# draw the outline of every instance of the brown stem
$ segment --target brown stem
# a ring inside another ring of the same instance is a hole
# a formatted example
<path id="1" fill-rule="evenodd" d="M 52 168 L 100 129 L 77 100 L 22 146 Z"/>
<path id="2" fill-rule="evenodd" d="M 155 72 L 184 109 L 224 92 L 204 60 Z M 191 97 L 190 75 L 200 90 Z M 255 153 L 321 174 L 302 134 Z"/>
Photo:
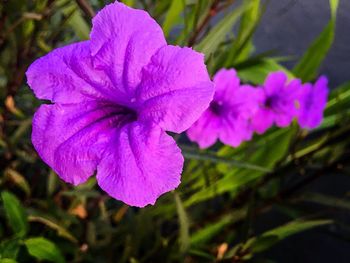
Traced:
<path id="1" fill-rule="evenodd" d="M 213 17 L 217 14 L 225 9 L 235 2 L 235 0 L 229 0 L 224 4 L 220 6 L 219 7 L 220 1 L 221 0 L 215 0 L 212 4 L 206 16 L 205 17 L 196 29 L 193 34 L 190 38 L 188 44 L 189 46 L 193 46 L 195 44 L 198 37 L 204 28 L 207 26 L 211 19 Z"/>
<path id="2" fill-rule="evenodd" d="M 207 14 L 203 20 L 196 29 L 193 34 L 189 40 L 188 44 L 189 46 L 193 46 L 195 43 L 197 39 L 197 38 L 201 32 L 206 26 L 210 21 L 212 17 L 213 17 L 217 14 L 217 10 L 220 0 L 215 0 L 212 4 Z"/>
<path id="3" fill-rule="evenodd" d="M 93 18 L 95 15 L 95 13 L 93 9 L 89 3 L 88 1 L 84 0 L 76 0 L 77 3 L 80 8 L 89 18 Z"/>

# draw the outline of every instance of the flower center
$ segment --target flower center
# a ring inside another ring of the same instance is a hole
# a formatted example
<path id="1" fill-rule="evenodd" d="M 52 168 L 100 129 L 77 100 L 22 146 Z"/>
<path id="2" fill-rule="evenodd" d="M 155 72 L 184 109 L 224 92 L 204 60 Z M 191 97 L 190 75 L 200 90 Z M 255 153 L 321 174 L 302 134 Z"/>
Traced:
<path id="1" fill-rule="evenodd" d="M 223 109 L 222 103 L 216 101 L 212 101 L 210 104 L 209 109 L 210 107 L 211 112 L 215 114 L 216 115 L 220 115 L 222 113 Z"/>
<path id="2" fill-rule="evenodd" d="M 276 103 L 276 98 L 273 96 L 271 96 L 267 98 L 264 105 L 266 108 L 270 109 L 274 107 Z"/>
<path id="3" fill-rule="evenodd" d="M 108 107 L 104 109 L 107 111 L 105 116 L 103 117 L 109 119 L 113 122 L 113 126 L 121 127 L 128 123 L 134 122 L 138 119 L 138 115 L 136 111 L 132 109 L 125 106 L 119 105 L 115 105 L 111 106 L 111 105 Z"/>

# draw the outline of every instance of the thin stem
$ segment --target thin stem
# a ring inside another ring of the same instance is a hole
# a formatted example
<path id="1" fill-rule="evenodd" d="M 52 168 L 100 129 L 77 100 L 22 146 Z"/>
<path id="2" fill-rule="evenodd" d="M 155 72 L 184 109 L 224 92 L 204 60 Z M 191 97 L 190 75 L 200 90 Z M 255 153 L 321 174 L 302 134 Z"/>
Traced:
<path id="1" fill-rule="evenodd" d="M 95 15 L 95 13 L 93 9 L 89 3 L 88 1 L 84 0 L 76 0 L 76 2 L 80 8 L 85 14 L 86 15 L 90 18 L 93 18 Z"/>
<path id="2" fill-rule="evenodd" d="M 224 158 L 209 154 L 204 154 L 196 153 L 189 151 L 187 151 L 183 149 L 183 154 L 185 158 L 197 160 L 208 161 L 215 163 L 222 163 L 235 166 L 235 167 L 248 169 L 263 172 L 267 172 L 265 173 L 271 172 L 271 170 L 267 168 L 252 164 L 238 161 L 231 159 Z"/>

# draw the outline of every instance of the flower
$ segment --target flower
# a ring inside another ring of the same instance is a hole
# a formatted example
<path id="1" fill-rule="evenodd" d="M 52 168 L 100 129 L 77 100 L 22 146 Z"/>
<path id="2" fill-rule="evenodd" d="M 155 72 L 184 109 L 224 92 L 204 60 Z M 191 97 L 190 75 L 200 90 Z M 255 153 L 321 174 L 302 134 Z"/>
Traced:
<path id="1" fill-rule="evenodd" d="M 328 86 L 328 81 L 326 77 L 323 76 L 318 79 L 314 85 L 307 83 L 302 87 L 300 94 L 300 111 L 298 115 L 298 121 L 299 125 L 303 128 L 307 128 L 311 129 L 315 128 L 321 124 L 323 117 L 323 112 L 325 107 L 327 103 L 328 91 L 329 93 Z"/>
<path id="2" fill-rule="evenodd" d="M 209 107 L 200 118 L 187 132 L 187 134 L 190 140 L 198 143 L 201 148 L 206 148 L 212 145 L 219 139 L 225 144 L 226 144 L 236 147 L 240 145 L 242 141 L 249 140 L 251 139 L 253 131 L 249 120 L 258 108 L 258 100 L 259 98 L 257 89 L 247 85 L 240 86 L 240 81 L 236 74 L 235 70 L 231 69 L 230 70 L 222 69 L 214 76 L 214 81 L 216 89 L 214 98 Z"/>
<path id="3" fill-rule="evenodd" d="M 40 106 L 33 119 L 32 142 L 41 158 L 65 181 L 77 185 L 82 183 L 95 173 L 99 186 L 111 196 L 130 205 L 142 207 L 148 204 L 153 204 L 160 195 L 179 186 L 183 163 L 183 157 L 174 140 L 165 131 L 179 133 L 185 130 L 196 121 L 209 104 L 214 92 L 214 86 L 210 79 L 204 63 L 204 56 L 191 49 L 168 45 L 158 24 L 144 11 L 130 8 L 116 1 L 102 9 L 94 18 L 90 40 L 69 45 L 55 50 L 34 62 L 26 73 L 29 85 L 39 99 L 50 100 L 53 104 Z"/>
<path id="4" fill-rule="evenodd" d="M 252 119 L 252 124 L 256 133 L 262 134 L 275 123 L 279 127 L 285 127 L 291 124 L 291 123 L 298 113 L 298 94 L 302 84 L 299 79 L 295 79 L 287 83 L 287 77 L 285 73 L 281 72 L 273 72 L 268 75 L 263 86 L 260 89 L 260 102 L 259 100 L 260 107 Z"/>

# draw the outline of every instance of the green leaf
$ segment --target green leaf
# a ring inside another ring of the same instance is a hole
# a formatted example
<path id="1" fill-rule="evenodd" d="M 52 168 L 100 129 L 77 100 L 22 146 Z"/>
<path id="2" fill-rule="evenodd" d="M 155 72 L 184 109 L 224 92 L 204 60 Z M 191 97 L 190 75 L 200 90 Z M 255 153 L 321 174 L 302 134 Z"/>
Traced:
<path id="1" fill-rule="evenodd" d="M 34 237 L 36 238 L 31 238 L 24 241 L 24 243 L 28 250 L 29 254 L 36 258 L 40 260 L 45 260 L 53 262 L 60 263 L 65 262 L 65 261 L 60 251 L 53 242 L 41 237 Z"/>
<path id="2" fill-rule="evenodd" d="M 245 0 L 243 5 L 248 5 L 248 8 L 244 12 L 240 23 L 239 30 L 237 37 L 233 42 L 232 47 L 229 52 L 225 62 L 225 67 L 232 67 L 233 64 L 238 63 L 242 61 L 247 58 L 253 49 L 253 45 L 252 40 L 253 34 L 260 20 L 261 15 L 260 4 L 261 0 Z"/>
<path id="3" fill-rule="evenodd" d="M 229 224 L 233 224 L 246 216 L 247 210 L 246 208 L 240 208 L 242 209 L 237 209 L 233 213 L 226 215 L 219 219 L 206 225 L 196 232 L 191 236 L 191 244 L 196 245 L 198 245 L 204 243 L 208 241 L 223 230 L 223 228 L 229 225 Z"/>
<path id="4" fill-rule="evenodd" d="M 302 196 L 303 201 L 304 200 L 310 202 L 317 203 L 323 205 L 341 209 L 350 210 L 350 200 L 342 199 L 326 195 L 317 193 L 307 193 Z"/>
<path id="5" fill-rule="evenodd" d="M 326 56 L 329 50 L 333 43 L 335 34 L 336 20 L 336 15 L 338 7 L 339 0 L 330 0 L 331 14 L 331 19 L 327 25 L 319 36 L 312 44 L 303 56 L 300 61 L 296 66 L 293 71 L 296 76 L 300 78 L 304 81 L 309 81 L 313 79 L 317 74 L 318 69 Z"/>
<path id="6" fill-rule="evenodd" d="M 183 154 L 186 158 L 196 160 L 209 161 L 215 163 L 221 163 L 231 165 L 235 167 L 242 168 L 250 170 L 265 172 L 271 172 L 271 169 L 270 169 L 260 166 L 253 164 L 243 162 L 231 159 L 219 157 L 212 154 L 196 152 L 194 152 L 183 150 Z"/>
<path id="7" fill-rule="evenodd" d="M 3 240 L 0 244 L 0 258 L 7 258 L 16 259 L 19 251 L 20 246 L 19 239 L 17 238 L 13 238 L 15 239 Z"/>
<path id="8" fill-rule="evenodd" d="M 69 19 L 67 22 L 72 28 L 78 37 L 82 40 L 90 39 L 89 38 L 90 30 L 90 26 L 87 24 L 74 1 L 71 1 L 71 3 L 63 8 L 62 9 L 62 10 L 65 15 L 69 15 Z M 57 1 L 57 7 L 64 2 L 63 0 L 59 0 L 61 1 Z"/>
<path id="9" fill-rule="evenodd" d="M 0 263 L 17 263 L 17 261 L 13 259 L 5 258 L 1 259 L 0 258 Z"/>
<path id="10" fill-rule="evenodd" d="M 252 83 L 256 85 L 261 84 L 263 83 L 267 75 L 272 72 L 277 71 L 281 71 L 285 72 L 288 76 L 290 78 L 294 78 L 294 75 L 289 71 L 278 63 L 275 59 L 269 58 L 265 58 L 267 59 L 263 59 L 258 63 L 245 68 L 241 69 L 238 70 L 238 74 L 239 76 L 243 81 Z"/>
<path id="11" fill-rule="evenodd" d="M 228 252 L 232 258 L 237 253 L 249 255 L 249 259 L 255 253 L 259 253 L 264 251 L 268 249 L 277 243 L 290 236 L 312 228 L 332 223 L 332 220 L 307 220 L 309 221 L 301 220 L 296 220 L 287 224 L 268 231 L 257 237 L 253 237 L 251 238 L 243 244 L 241 243 L 237 245 L 231 249 L 231 253 Z"/>
<path id="12" fill-rule="evenodd" d="M 197 187 L 201 187 L 184 202 L 186 207 L 209 199 L 226 192 L 229 192 L 234 195 L 238 192 L 240 188 L 249 184 L 257 180 L 266 174 L 267 171 L 274 168 L 275 164 L 285 156 L 288 151 L 290 142 L 292 137 L 295 133 L 295 127 L 289 127 L 291 128 L 280 129 L 266 134 L 251 142 L 252 146 L 254 146 L 253 153 L 249 154 L 249 158 L 245 161 L 257 167 L 265 167 L 264 171 L 261 171 L 237 167 L 233 164 L 228 164 L 220 163 L 220 171 L 224 173 L 222 177 L 218 178 L 209 185 L 196 185 Z M 228 158 L 228 156 L 222 156 L 221 159 Z"/>
<path id="13" fill-rule="evenodd" d="M 5 191 L 1 194 L 2 198 L 4 207 L 8 221 L 8 222 L 16 235 L 20 237 L 24 237 L 27 233 L 28 231 L 28 227 L 27 216 L 17 197 L 10 193 L 10 192 Z"/>
<path id="14" fill-rule="evenodd" d="M 208 60 L 210 56 L 215 51 L 222 41 L 224 41 L 228 33 L 232 32 L 234 25 L 245 10 L 248 6 L 242 5 L 226 15 L 216 26 L 211 29 L 207 36 L 206 35 L 199 44 L 194 47 L 197 51 L 203 52 Z"/>
<path id="15" fill-rule="evenodd" d="M 332 220 L 312 220 L 306 221 L 300 220 L 296 220 L 287 224 L 266 232 L 262 235 L 256 238 L 252 238 L 246 242 L 254 253 L 258 253 L 266 250 L 274 245 L 278 242 L 290 236 L 309 229 L 320 226 L 332 223 Z"/>
<path id="16" fill-rule="evenodd" d="M 342 114 L 343 110 L 343 109 L 347 109 L 350 108 L 350 82 L 346 82 L 332 91 L 329 97 L 326 108 L 325 112 L 325 116 L 328 116 L 336 114 Z"/>
<path id="17" fill-rule="evenodd" d="M 190 242 L 189 233 L 189 221 L 188 216 L 181 200 L 179 195 L 175 192 L 174 193 L 174 194 L 176 206 L 179 222 L 180 227 L 179 236 L 180 248 L 180 252 L 184 253 L 188 250 Z"/>
<path id="18" fill-rule="evenodd" d="M 185 7 L 185 1 L 183 0 L 172 0 L 172 2 L 168 12 L 165 18 L 165 20 L 162 27 L 163 28 L 164 34 L 166 37 L 168 36 L 171 30 L 178 20 L 181 14 Z"/>

